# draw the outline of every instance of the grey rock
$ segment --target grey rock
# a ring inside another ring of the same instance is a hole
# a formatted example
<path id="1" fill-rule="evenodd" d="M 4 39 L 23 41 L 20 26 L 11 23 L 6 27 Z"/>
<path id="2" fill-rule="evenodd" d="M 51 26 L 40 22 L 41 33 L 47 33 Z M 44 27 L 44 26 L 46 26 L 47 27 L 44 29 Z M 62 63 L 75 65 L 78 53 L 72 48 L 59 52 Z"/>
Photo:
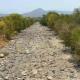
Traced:
<path id="1" fill-rule="evenodd" d="M 0 51 L 1 56 L 0 61 L 0 74 L 1 76 L 0 76 L 1 80 L 7 79 L 10 80 L 72 80 L 80 80 L 80 72 L 75 69 L 73 64 L 70 61 L 69 63 L 69 59 L 73 59 L 72 58 L 70 53 L 66 54 L 64 54 L 63 50 L 66 49 L 63 43 L 62 44 L 62 40 L 59 39 L 57 35 L 53 34 L 56 32 L 50 30 L 48 27 L 43 26 L 38 23 L 37 23 L 24 30 L 15 37 L 13 39 L 15 40 L 11 40 L 8 45 L 7 45 L 3 48 Z M 2 79 L 3 78 L 5 79 Z"/>
<path id="2" fill-rule="evenodd" d="M 49 80 L 53 80 L 53 77 L 51 76 L 47 76 L 47 79 Z"/>
<path id="3" fill-rule="evenodd" d="M 2 53 L 0 53 L 0 58 L 4 58 L 6 56 Z"/>
<path id="4" fill-rule="evenodd" d="M 32 72 L 35 76 L 38 72 L 36 69 L 33 69 Z"/>
<path id="5" fill-rule="evenodd" d="M 22 74 L 24 76 L 26 76 L 26 71 L 22 71 L 21 75 Z"/>
<path id="6" fill-rule="evenodd" d="M 5 80 L 2 78 L 0 78 L 0 80 Z"/>

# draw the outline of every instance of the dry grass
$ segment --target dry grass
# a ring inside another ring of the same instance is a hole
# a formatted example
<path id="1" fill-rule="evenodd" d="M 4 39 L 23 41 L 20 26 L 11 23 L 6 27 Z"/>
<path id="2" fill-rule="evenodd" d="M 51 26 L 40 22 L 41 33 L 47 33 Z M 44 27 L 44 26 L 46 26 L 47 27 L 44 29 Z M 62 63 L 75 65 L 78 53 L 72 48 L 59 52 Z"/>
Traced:
<path id="1" fill-rule="evenodd" d="M 8 40 L 4 39 L 0 39 L 0 48 L 3 48 L 8 42 Z"/>

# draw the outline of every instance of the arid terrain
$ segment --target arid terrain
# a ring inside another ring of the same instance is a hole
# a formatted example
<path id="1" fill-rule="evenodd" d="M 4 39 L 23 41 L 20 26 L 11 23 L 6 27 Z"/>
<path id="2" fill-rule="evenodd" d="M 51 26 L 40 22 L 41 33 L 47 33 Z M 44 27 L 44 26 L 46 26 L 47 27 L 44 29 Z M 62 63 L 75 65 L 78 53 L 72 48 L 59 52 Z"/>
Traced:
<path id="1" fill-rule="evenodd" d="M 72 57 L 70 53 L 69 52 L 65 52 L 66 46 L 62 43 L 63 41 L 59 39 L 59 38 L 55 33 L 55 32 L 50 30 L 48 27 L 40 25 L 39 23 L 35 23 L 35 24 L 28 28 L 24 30 L 11 40 L 5 47 L 0 50 L 0 80 L 80 80 L 80 72 L 75 69 L 74 64 L 72 61 Z"/>

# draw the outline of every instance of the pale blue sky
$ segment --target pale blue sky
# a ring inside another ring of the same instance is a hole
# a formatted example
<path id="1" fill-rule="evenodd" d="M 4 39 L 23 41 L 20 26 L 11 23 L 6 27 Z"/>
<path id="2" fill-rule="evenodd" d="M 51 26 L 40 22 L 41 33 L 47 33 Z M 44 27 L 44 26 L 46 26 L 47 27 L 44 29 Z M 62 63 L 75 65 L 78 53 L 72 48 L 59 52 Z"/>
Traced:
<path id="1" fill-rule="evenodd" d="M 31 11 L 38 8 L 42 8 L 46 10 L 54 10 L 67 11 L 71 11 L 75 8 L 76 8 L 80 7 L 80 0 L 0 0 L 0 13 L 9 13 L 16 12 L 23 13 Z"/>

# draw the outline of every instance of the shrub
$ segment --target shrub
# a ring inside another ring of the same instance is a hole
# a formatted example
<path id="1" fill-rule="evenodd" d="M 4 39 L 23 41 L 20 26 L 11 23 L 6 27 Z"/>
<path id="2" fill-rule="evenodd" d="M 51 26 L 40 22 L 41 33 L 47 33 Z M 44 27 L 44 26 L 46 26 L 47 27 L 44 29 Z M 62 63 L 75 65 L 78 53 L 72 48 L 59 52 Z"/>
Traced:
<path id="1" fill-rule="evenodd" d="M 11 37 L 15 35 L 22 30 L 28 27 L 34 23 L 34 20 L 31 18 L 21 16 L 23 15 L 17 14 L 12 14 L 8 16 L 2 18 L 0 22 L 0 33 L 4 34 L 7 39 L 11 39 Z"/>
<path id="2" fill-rule="evenodd" d="M 57 20 L 59 16 L 58 14 L 54 12 L 51 12 L 47 14 L 47 25 L 51 27 L 52 28 L 54 28 L 55 23 Z"/>
<path id="3" fill-rule="evenodd" d="M 72 50 L 72 54 L 73 53 L 76 60 L 80 60 L 80 27 L 78 27 L 74 28 L 71 32 L 70 37 L 70 45 Z"/>
<path id="4" fill-rule="evenodd" d="M 24 19 L 21 15 L 17 14 L 11 14 L 11 15 L 4 17 L 3 21 L 4 19 L 4 21 L 7 25 L 7 28 L 8 26 L 10 30 L 10 27 L 12 31 L 13 30 L 20 32 L 21 29 L 25 29 L 23 28 L 25 27 L 23 23 Z"/>
<path id="5" fill-rule="evenodd" d="M 4 21 L 0 21 L 0 38 L 5 38 L 5 27 L 6 25 Z"/>
<path id="6" fill-rule="evenodd" d="M 74 53 L 76 56 L 76 58 L 74 59 L 78 60 L 76 59 L 80 60 L 80 9 L 76 9 L 73 14 L 66 15 L 62 14 L 58 14 L 53 12 L 51 12 L 44 16 L 43 17 L 41 20 L 42 20 L 42 24 L 44 25 L 46 23 L 48 27 L 49 27 L 57 33 L 58 33 L 58 34 L 61 38 L 62 39 L 63 39 L 66 46 L 71 47 L 72 53 Z"/>
<path id="7" fill-rule="evenodd" d="M 47 16 L 46 15 L 42 15 L 44 16 L 40 19 L 42 20 L 39 20 L 41 24 L 47 26 Z"/>

